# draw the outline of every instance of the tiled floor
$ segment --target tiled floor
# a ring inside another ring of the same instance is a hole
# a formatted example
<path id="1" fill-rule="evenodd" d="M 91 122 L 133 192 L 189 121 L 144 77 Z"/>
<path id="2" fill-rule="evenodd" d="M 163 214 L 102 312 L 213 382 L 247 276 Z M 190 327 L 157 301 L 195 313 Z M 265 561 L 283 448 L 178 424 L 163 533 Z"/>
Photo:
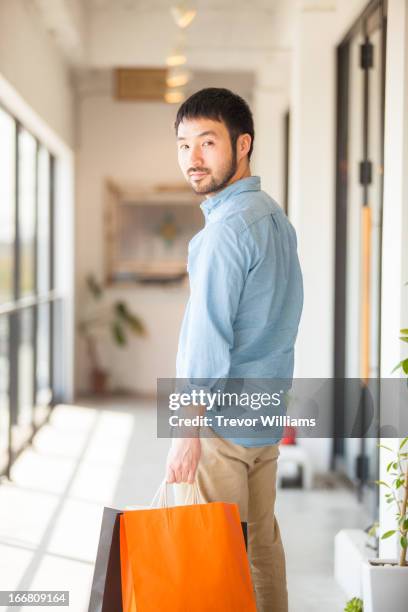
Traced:
<path id="1" fill-rule="evenodd" d="M 38 433 L 33 448 L 25 451 L 14 466 L 11 483 L 5 482 L 0 485 L 0 590 L 70 590 L 70 612 L 86 612 L 99 533 L 103 505 L 118 507 L 149 504 L 161 478 L 169 441 L 156 438 L 155 406 L 147 402 L 132 404 L 106 402 L 102 405 L 89 402 L 80 406 L 60 406 L 55 409 L 49 424 Z M 341 527 L 366 527 L 367 522 L 359 506 L 349 492 L 344 490 L 314 490 L 307 492 L 285 489 L 278 492 L 276 513 L 280 524 L 286 552 L 291 612 L 339 612 L 344 609 L 345 597 L 333 579 L 333 537 Z M 33 607 L 23 607 L 24 611 L 39 610 Z M 47 610 L 61 610 L 50 606 Z M 19 610 L 14 606 L 9 612 Z"/>

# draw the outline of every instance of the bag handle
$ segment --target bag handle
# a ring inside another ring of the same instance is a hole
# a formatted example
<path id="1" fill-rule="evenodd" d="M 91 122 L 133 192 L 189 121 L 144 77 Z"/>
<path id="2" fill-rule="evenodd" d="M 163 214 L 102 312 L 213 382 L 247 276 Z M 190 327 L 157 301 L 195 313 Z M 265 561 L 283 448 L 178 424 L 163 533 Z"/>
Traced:
<path id="1" fill-rule="evenodd" d="M 168 499 L 167 490 L 168 485 L 173 484 L 167 482 L 166 478 L 164 478 L 157 490 L 150 504 L 150 508 L 159 508 L 168 507 Z M 194 483 L 188 485 L 188 494 L 186 500 L 186 505 L 204 504 L 205 502 L 202 495 L 198 485 L 196 481 L 192 482 Z"/>

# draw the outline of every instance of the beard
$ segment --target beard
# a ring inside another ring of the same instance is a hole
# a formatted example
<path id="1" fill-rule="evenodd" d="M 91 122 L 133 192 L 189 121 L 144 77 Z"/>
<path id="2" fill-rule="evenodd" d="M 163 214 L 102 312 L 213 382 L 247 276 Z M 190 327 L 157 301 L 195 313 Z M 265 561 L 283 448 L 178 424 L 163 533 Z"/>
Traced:
<path id="1" fill-rule="evenodd" d="M 188 172 L 199 171 L 204 171 L 209 173 L 208 176 L 202 179 L 199 184 L 195 185 L 190 181 L 190 183 L 195 193 L 201 195 L 205 195 L 218 192 L 224 189 L 236 172 L 237 168 L 237 154 L 235 149 L 233 148 L 229 162 L 220 172 L 220 176 L 213 176 L 210 172 L 208 168 L 190 168 Z"/>

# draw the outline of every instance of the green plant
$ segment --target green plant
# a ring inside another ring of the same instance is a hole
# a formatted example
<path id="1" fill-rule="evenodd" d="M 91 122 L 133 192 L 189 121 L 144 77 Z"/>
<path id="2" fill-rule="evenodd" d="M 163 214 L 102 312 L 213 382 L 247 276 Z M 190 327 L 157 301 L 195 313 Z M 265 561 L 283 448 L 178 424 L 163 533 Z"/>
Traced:
<path id="1" fill-rule="evenodd" d="M 102 286 L 91 273 L 86 277 L 86 285 L 88 293 L 92 299 L 92 303 L 91 312 L 78 322 L 78 330 L 81 336 L 85 339 L 92 370 L 95 372 L 103 372 L 97 346 L 98 340 L 103 332 L 108 328 L 112 338 L 119 347 L 124 347 L 128 341 L 128 332 L 141 336 L 146 334 L 146 330 L 143 323 L 139 317 L 131 311 L 124 301 L 117 300 L 110 304 L 104 303 L 104 292 Z"/>
<path id="2" fill-rule="evenodd" d="M 344 607 L 344 612 L 363 612 L 363 601 L 359 598 L 355 597 L 347 602 L 345 609 Z"/>
<path id="3" fill-rule="evenodd" d="M 384 481 L 376 481 L 377 484 L 384 487 L 389 490 L 385 494 L 387 504 L 395 504 L 397 511 L 396 516 L 397 524 L 397 528 L 386 532 L 381 536 L 381 539 L 386 539 L 398 533 L 401 549 L 399 563 L 400 566 L 407 566 L 407 555 L 408 541 L 407 537 L 408 527 L 408 453 L 404 448 L 408 441 L 408 436 L 401 441 L 398 452 L 388 447 L 380 444 L 378 446 L 394 453 L 394 457 L 388 464 L 386 470 L 389 475 L 393 477 L 391 484 Z M 394 369 L 393 371 L 401 369 L 404 375 L 408 377 L 408 358 L 401 361 Z M 404 342 L 408 343 L 408 329 L 400 329 L 400 339 Z M 402 497 L 400 494 L 402 490 Z"/>
<path id="4" fill-rule="evenodd" d="M 406 376 L 408 376 L 408 358 L 406 358 L 397 364 L 393 370 L 393 372 L 398 371 L 396 370 L 401 369 Z M 400 330 L 400 340 L 403 342 L 408 343 L 408 328 L 405 328 Z"/>

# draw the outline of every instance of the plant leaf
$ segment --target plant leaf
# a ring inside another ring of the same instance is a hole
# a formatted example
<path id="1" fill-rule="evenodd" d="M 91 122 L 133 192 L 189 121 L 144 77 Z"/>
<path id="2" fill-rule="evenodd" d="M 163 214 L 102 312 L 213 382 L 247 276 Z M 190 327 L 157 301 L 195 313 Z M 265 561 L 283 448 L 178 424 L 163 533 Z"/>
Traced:
<path id="1" fill-rule="evenodd" d="M 126 310 L 126 306 L 124 302 L 115 302 L 114 307 L 114 309 L 117 315 L 120 316 L 124 316 Z"/>
<path id="2" fill-rule="evenodd" d="M 113 322 L 111 327 L 113 336 L 115 341 L 116 341 L 119 346 L 123 346 L 126 345 L 126 337 L 122 326 L 118 321 L 114 321 L 116 322 Z"/>
<path id="3" fill-rule="evenodd" d="M 399 362 L 391 371 L 391 373 L 393 373 L 398 370 L 402 368 L 403 368 L 403 361 Z"/>
<path id="4" fill-rule="evenodd" d="M 363 612 L 363 601 L 359 598 L 355 597 L 350 600 L 346 603 L 346 607 L 344 608 L 344 612 Z"/>
<path id="5" fill-rule="evenodd" d="M 408 518 L 405 518 L 402 526 L 403 531 L 407 531 L 408 529 Z"/>
<path id="6" fill-rule="evenodd" d="M 124 302 L 116 302 L 114 306 L 115 311 L 117 316 L 121 319 L 128 325 L 132 332 L 139 335 L 144 335 L 145 329 L 141 319 L 131 312 L 127 306 Z"/>
<path id="7" fill-rule="evenodd" d="M 99 299 L 101 298 L 103 293 L 101 285 L 98 282 L 93 274 L 89 274 L 86 278 L 86 283 L 89 290 L 95 299 Z"/>
<path id="8" fill-rule="evenodd" d="M 383 534 L 381 537 L 382 540 L 386 539 L 390 537 L 396 533 L 396 530 L 390 530 Z"/>
<path id="9" fill-rule="evenodd" d="M 145 333 L 145 329 L 143 324 L 139 318 L 135 316 L 130 313 L 128 313 L 127 319 L 127 323 L 132 331 L 137 334 L 140 335 L 144 335 Z"/>
<path id="10" fill-rule="evenodd" d="M 400 541 L 401 547 L 405 549 L 408 547 L 408 542 L 406 537 L 405 536 L 401 536 Z"/>
<path id="11" fill-rule="evenodd" d="M 374 482 L 378 485 L 383 485 L 387 487 L 387 488 L 391 488 L 389 484 L 384 481 L 378 480 L 377 480 Z"/>
<path id="12" fill-rule="evenodd" d="M 394 452 L 393 449 L 385 445 L 380 444 L 376 445 L 380 448 L 383 448 L 392 452 Z"/>
<path id="13" fill-rule="evenodd" d="M 378 522 L 375 522 L 366 530 L 367 534 L 372 537 L 376 537 L 377 535 L 377 530 L 379 526 Z"/>
<path id="14" fill-rule="evenodd" d="M 400 444 L 399 449 L 401 450 L 403 446 L 407 443 L 408 439 L 408 437 L 405 437 Z"/>
<path id="15" fill-rule="evenodd" d="M 402 369 L 405 374 L 408 375 L 408 358 L 406 358 L 398 363 L 392 370 L 391 373 L 393 373 L 398 370 L 401 369 Z M 405 341 L 408 342 L 408 338 L 406 338 Z"/>

